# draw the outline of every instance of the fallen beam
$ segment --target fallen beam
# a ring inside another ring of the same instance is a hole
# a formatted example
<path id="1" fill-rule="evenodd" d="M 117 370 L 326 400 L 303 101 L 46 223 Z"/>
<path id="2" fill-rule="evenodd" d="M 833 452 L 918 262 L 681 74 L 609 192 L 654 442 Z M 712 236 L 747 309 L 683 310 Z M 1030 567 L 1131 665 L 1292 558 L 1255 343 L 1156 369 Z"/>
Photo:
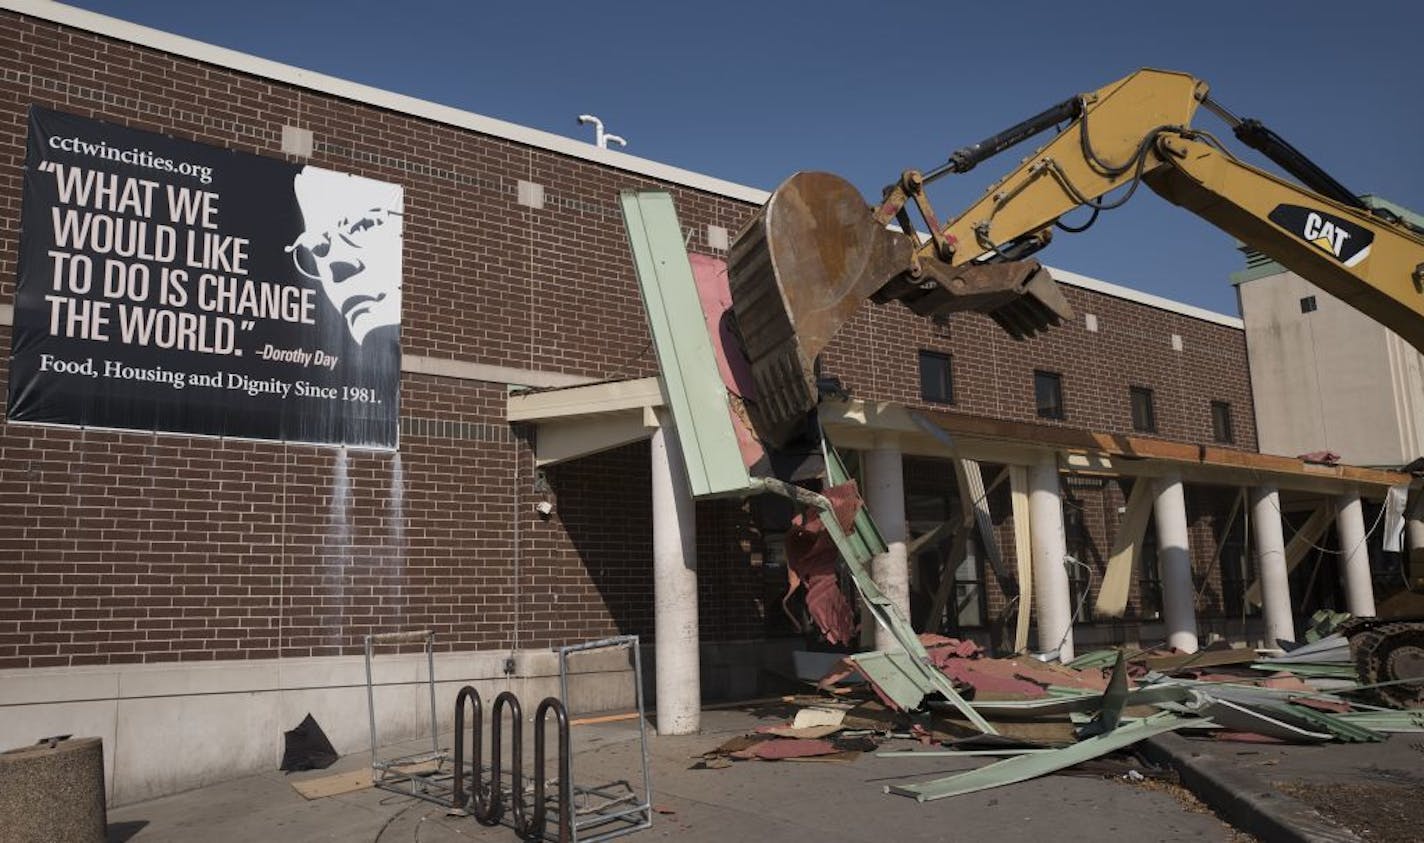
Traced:
<path id="1" fill-rule="evenodd" d="M 1049 753 L 1022 755 L 968 772 L 916 784 L 885 786 L 885 792 L 915 798 L 920 803 L 994 788 L 1027 780 L 1052 773 L 1132 745 L 1140 741 L 1175 730 L 1189 724 L 1201 724 L 1200 720 L 1169 713 L 1162 713 Z"/>

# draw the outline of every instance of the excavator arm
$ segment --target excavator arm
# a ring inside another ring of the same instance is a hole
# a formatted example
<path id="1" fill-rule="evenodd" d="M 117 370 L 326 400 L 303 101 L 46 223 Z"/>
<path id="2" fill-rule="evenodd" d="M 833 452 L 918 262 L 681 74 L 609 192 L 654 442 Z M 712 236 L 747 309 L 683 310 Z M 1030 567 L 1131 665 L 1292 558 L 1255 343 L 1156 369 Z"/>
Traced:
<path id="1" fill-rule="evenodd" d="M 1084 97 L 1073 122 L 941 229 L 940 239 L 957 244 L 952 261 L 971 260 L 987 253 L 1020 251 L 1046 243 L 1059 216 L 1082 206 L 1105 210 L 1125 202 L 1140 181 L 1167 200 L 1199 216 L 1393 330 L 1424 351 L 1424 298 L 1420 287 L 1424 268 L 1424 238 L 1398 221 L 1377 216 L 1346 189 L 1255 121 L 1241 121 L 1210 100 L 1206 84 L 1185 74 L 1148 69 Z M 1238 135 L 1307 182 L 1304 186 L 1244 163 L 1226 151 L 1214 137 L 1189 126 L 1197 106 L 1203 104 L 1224 117 Z M 1106 202 L 1102 197 L 1120 188 L 1124 194 Z"/>
<path id="2" fill-rule="evenodd" d="M 1245 164 L 1208 143 L 1182 138 L 1165 138 L 1161 141 L 1171 164 L 1144 175 L 1144 182 L 1163 198 L 1198 215 L 1400 335 L 1414 347 L 1424 352 L 1424 237 L 1401 224 L 1382 219 L 1371 212 L 1336 202 L 1264 171 Z"/>
<path id="3" fill-rule="evenodd" d="M 1071 318 L 1071 310 L 1045 269 L 1026 257 L 1049 243 L 1062 215 L 1086 205 L 1094 215 L 1123 205 L 1142 183 L 1369 315 L 1424 351 L 1424 236 L 1398 219 L 1374 211 L 1257 121 L 1241 121 L 1209 98 L 1207 84 L 1187 74 L 1146 68 L 1106 87 L 1065 101 L 987 140 L 954 152 L 944 164 L 926 173 L 906 171 L 876 206 L 868 206 L 849 182 L 827 173 L 798 173 L 778 188 L 733 244 L 728 264 L 735 314 L 758 392 L 747 408 L 757 433 L 774 448 L 794 438 L 818 400 L 814 359 L 865 300 L 900 301 L 922 316 L 969 310 L 986 313 L 1016 338 L 1031 336 Z M 947 224 L 938 222 L 924 186 L 948 174 L 965 172 L 990 157 L 1055 126 L 1062 130 Z M 1214 137 L 1190 126 L 1199 106 L 1221 115 L 1240 140 L 1266 155 L 1301 181 L 1300 185 L 1236 160 Z"/>

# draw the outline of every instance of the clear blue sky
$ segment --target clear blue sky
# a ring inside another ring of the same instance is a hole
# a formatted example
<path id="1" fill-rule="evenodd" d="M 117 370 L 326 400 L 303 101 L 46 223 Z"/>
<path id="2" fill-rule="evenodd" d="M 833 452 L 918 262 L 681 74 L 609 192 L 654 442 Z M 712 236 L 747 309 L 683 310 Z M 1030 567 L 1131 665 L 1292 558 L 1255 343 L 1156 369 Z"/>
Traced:
<path id="1" fill-rule="evenodd" d="M 1424 101 L 1416 74 L 1424 4 L 1405 2 L 1285 2 L 1111 3 L 1077 0 L 1050 3 L 724 0 L 718 3 L 660 2 L 353 2 L 245 0 L 234 4 L 171 0 L 74 0 L 79 6 L 241 51 L 560 134 L 591 138 L 574 117 L 590 111 L 630 142 L 626 152 L 767 190 L 798 169 L 840 172 L 872 198 L 904 168 L 930 169 L 956 147 L 981 139 L 1077 92 L 1095 89 L 1143 65 L 1188 71 L 1211 82 L 1214 96 L 1239 115 L 1260 117 L 1357 193 L 1376 193 L 1424 210 Z M 1145 190 L 1082 236 L 1062 235 L 1039 258 L 1064 268 L 1223 312 L 1237 312 L 1227 275 L 1243 263 L 1229 237 Z M 932 195 L 947 219 L 1029 149 L 988 162 Z M 1213 116 L 1202 113 L 1198 125 L 1229 136 Z M 1264 163 L 1254 152 L 1239 150 L 1248 161 Z"/>

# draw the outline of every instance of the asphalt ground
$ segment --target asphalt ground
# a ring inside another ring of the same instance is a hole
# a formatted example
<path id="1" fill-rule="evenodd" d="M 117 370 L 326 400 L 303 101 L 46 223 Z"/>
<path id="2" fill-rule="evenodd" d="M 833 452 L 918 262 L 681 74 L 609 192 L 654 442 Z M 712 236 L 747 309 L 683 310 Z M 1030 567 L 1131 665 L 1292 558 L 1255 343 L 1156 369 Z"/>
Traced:
<path id="1" fill-rule="evenodd" d="M 1372 843 L 1416 843 L 1424 838 L 1424 733 L 1391 734 L 1383 743 L 1331 743 L 1315 745 L 1248 744 L 1173 734 L 1152 740 L 1148 755 L 1177 767 L 1183 782 L 1216 811 L 1239 828 L 1264 840 L 1320 843 L 1360 840 Z"/>

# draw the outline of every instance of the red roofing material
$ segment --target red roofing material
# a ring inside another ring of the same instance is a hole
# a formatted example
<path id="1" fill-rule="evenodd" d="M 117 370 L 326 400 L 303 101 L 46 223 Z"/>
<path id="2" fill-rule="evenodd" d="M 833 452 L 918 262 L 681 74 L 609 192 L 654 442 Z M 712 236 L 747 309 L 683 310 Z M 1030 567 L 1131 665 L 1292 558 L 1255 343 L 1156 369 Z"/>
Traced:
<path id="1" fill-rule="evenodd" d="M 806 586 L 806 609 L 831 644 L 851 643 L 856 631 L 853 609 L 840 587 L 837 573 L 838 552 L 824 528 L 819 513 L 808 511 L 794 518 L 785 540 L 788 563 L 789 588 L 783 599 L 783 605 L 801 584 Z M 843 530 L 850 531 L 861 503 L 856 484 L 852 481 L 829 488 L 823 493 L 830 501 L 837 520 Z"/>

